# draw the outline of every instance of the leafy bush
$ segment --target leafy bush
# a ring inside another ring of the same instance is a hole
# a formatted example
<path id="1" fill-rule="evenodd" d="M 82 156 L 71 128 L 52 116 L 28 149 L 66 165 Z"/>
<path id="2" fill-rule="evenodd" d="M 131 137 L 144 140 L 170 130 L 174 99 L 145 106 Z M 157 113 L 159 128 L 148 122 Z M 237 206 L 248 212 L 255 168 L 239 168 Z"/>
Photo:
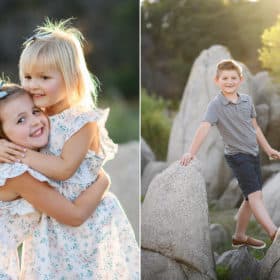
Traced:
<path id="1" fill-rule="evenodd" d="M 217 279 L 220 280 L 228 280 L 230 275 L 230 269 L 226 266 L 221 265 L 217 265 L 216 268 Z"/>
<path id="2" fill-rule="evenodd" d="M 169 136 L 171 128 L 171 121 L 167 114 L 167 109 L 170 103 L 161 98 L 156 98 L 147 94 L 145 90 L 142 90 L 141 97 L 141 134 L 150 146 L 156 156 L 158 160 L 165 160 L 167 152 Z"/>
<path id="3" fill-rule="evenodd" d="M 108 120 L 106 124 L 106 128 L 107 128 L 109 132 L 109 136 L 112 138 L 114 142 L 119 143 L 124 143 L 128 141 L 135 140 L 139 140 L 139 105 L 138 100 L 131 102 L 133 101 L 128 102 L 123 99 L 107 100 L 103 99 L 100 105 L 98 102 L 98 107 L 105 108 L 110 106 L 110 112 Z"/>

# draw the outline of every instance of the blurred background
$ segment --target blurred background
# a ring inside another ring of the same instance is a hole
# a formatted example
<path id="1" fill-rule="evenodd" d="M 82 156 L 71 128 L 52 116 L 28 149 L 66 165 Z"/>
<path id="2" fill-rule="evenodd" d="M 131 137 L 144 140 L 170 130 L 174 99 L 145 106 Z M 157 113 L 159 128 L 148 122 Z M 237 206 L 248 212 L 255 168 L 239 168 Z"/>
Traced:
<path id="1" fill-rule="evenodd" d="M 273 148 L 280 151 L 280 0 L 141 0 L 141 166 L 142 236 L 142 275 L 149 275 L 150 279 L 157 279 L 158 271 L 162 272 L 161 277 L 168 279 L 186 279 L 187 270 L 200 267 L 194 265 L 192 253 L 183 260 L 181 252 L 192 252 L 187 244 L 197 242 L 196 255 L 201 259 L 199 247 L 205 239 L 198 239 L 199 232 L 209 229 L 212 251 L 215 258 L 217 279 L 256 279 L 248 274 L 257 275 L 247 261 L 251 257 L 259 260 L 265 257 L 270 258 L 266 251 L 251 251 L 243 258 L 231 251 L 231 236 L 234 232 L 235 224 L 234 218 L 243 198 L 237 182 L 228 168 L 223 155 L 223 142 L 216 129 L 212 129 L 197 155 L 202 171 L 207 197 L 205 204 L 195 200 L 195 204 L 205 208 L 209 219 L 200 229 L 194 232 L 190 217 L 196 217 L 196 221 L 200 224 L 198 216 L 205 210 L 195 211 L 188 206 L 194 201 L 194 195 L 190 190 L 199 180 L 198 174 L 181 181 L 175 178 L 181 171 L 170 164 L 180 159 L 190 146 L 195 132 L 211 99 L 219 92 L 213 81 L 217 63 L 223 59 L 235 59 L 241 64 L 245 78 L 239 92 L 251 95 L 257 111 L 257 120 L 267 140 Z M 261 168 L 263 179 L 263 196 L 266 207 L 275 224 L 280 225 L 279 187 L 280 181 L 280 161 L 270 161 L 264 152 L 260 150 Z M 248 234 L 266 241 L 269 246 L 271 242 L 265 232 L 253 218 L 248 227 Z M 183 273 L 176 265 L 178 258 L 180 265 L 192 263 L 192 268 L 184 269 Z M 239 273 L 243 264 L 245 274 L 233 277 L 233 272 Z M 184 224 L 185 228 L 180 240 L 177 234 Z M 176 270 L 180 277 L 167 277 Z M 235 270 L 230 265 L 237 260 Z M 272 274 L 273 268 L 266 268 Z M 159 236 L 152 235 L 156 232 L 160 232 Z M 177 225 L 175 219 L 169 217 L 178 217 Z M 169 257 L 163 260 L 162 255 Z M 178 201 L 174 198 L 178 194 Z"/>
<path id="2" fill-rule="evenodd" d="M 28 38 L 36 26 L 42 24 L 45 17 L 56 20 L 74 17 L 73 25 L 82 31 L 87 41 L 85 47 L 86 61 L 91 72 L 98 77 L 101 83 L 101 90 L 99 94 L 99 104 L 103 107 L 107 105 L 111 107 L 111 115 L 109 119 L 108 126 L 111 135 L 115 141 L 119 143 L 138 138 L 138 131 L 139 71 L 139 8 L 138 1 L 134 0 L 107 1 L 72 0 L 44 1 L 40 0 L 0 0 L 0 7 L 1 14 L 0 23 L 1 42 L 0 47 L 0 70 L 10 76 L 11 80 L 18 81 L 18 61 L 24 40 Z"/>
<path id="3" fill-rule="evenodd" d="M 167 145 L 172 118 L 178 109 L 191 68 L 195 60 L 203 50 L 217 44 L 225 46 L 229 51 L 233 58 L 245 64 L 253 74 L 268 68 L 273 75 L 280 78 L 277 53 L 279 45 L 277 31 L 270 35 L 268 39 L 263 38 L 264 31 L 275 25 L 275 29 L 280 28 L 277 24 L 277 19 L 280 13 L 280 2 L 276 0 L 213 0 L 209 1 L 201 0 L 141 0 L 141 83 L 142 93 L 141 132 L 144 137 L 154 149 L 159 159 L 166 159 Z M 271 48 L 260 55 L 262 46 L 271 45 L 272 43 L 275 47 L 274 55 L 269 58 L 266 54 L 272 53 Z M 160 132 L 161 145 L 158 145 L 157 139 L 152 132 L 156 129 Z"/>
<path id="4" fill-rule="evenodd" d="M 87 64 L 89 69 L 99 80 L 101 84 L 98 100 L 98 106 L 102 108 L 110 107 L 110 114 L 106 126 L 112 139 L 119 144 L 119 151 L 114 160 L 107 163 L 105 168 L 112 178 L 112 185 L 111 189 L 119 198 L 134 228 L 137 239 L 139 228 L 139 95 L 139 2 L 135 0 L 108 0 L 104 1 L 98 0 L 61 0 L 53 1 L 31 0 L 0 0 L 0 34 L 1 38 L 0 49 L 0 71 L 9 76 L 12 81 L 19 82 L 18 75 L 18 64 L 23 42 L 32 35 L 34 29 L 43 23 L 46 16 L 53 20 L 73 18 L 72 24 L 82 32 L 86 40 L 84 47 Z"/>

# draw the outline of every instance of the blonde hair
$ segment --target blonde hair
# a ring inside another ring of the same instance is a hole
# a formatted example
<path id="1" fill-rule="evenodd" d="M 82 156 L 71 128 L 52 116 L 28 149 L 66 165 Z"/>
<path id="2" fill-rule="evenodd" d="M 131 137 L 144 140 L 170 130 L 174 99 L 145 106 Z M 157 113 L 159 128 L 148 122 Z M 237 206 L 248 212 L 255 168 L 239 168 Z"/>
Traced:
<path id="1" fill-rule="evenodd" d="M 234 70 L 238 73 L 239 77 L 242 77 L 242 68 L 236 61 L 229 59 L 225 60 L 223 60 L 218 63 L 216 69 L 216 75 L 217 79 L 219 77 L 221 72 L 225 70 Z"/>
<path id="2" fill-rule="evenodd" d="M 79 103 L 83 103 L 92 105 L 96 104 L 98 82 L 91 74 L 87 67 L 83 50 L 83 36 L 79 30 L 70 26 L 70 21 L 73 19 L 62 20 L 58 22 L 51 22 L 48 18 L 43 25 L 36 28 L 34 32 L 34 36 L 29 39 L 23 44 L 24 48 L 21 54 L 19 64 L 19 74 L 21 82 L 23 82 L 24 74 L 32 71 L 38 64 L 49 69 L 55 69 L 60 71 L 63 77 L 66 89 L 69 96 L 70 104 Z"/>

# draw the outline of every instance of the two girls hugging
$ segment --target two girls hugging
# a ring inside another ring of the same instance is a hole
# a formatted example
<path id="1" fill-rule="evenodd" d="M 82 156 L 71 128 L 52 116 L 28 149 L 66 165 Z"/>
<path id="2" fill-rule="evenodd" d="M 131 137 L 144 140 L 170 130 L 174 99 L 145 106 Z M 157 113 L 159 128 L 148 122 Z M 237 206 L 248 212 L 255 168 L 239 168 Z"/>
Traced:
<path id="1" fill-rule="evenodd" d="M 19 279 L 33 280 L 50 279 L 78 279 L 82 280 L 97 279 L 140 279 L 139 266 L 139 249 L 131 226 L 117 198 L 109 192 L 110 178 L 102 169 L 104 162 L 114 157 L 116 146 L 108 136 L 105 126 L 108 112 L 95 107 L 92 97 L 96 91 L 96 86 L 87 67 L 82 46 L 82 34 L 66 20 L 55 23 L 49 21 L 35 30 L 34 36 L 26 41 L 20 57 L 19 68 L 21 86 L 7 82 L 1 83 L 0 92 L 0 260 L 0 279 L 12 280 Z M 20 268 L 17 248 L 23 242 Z"/>

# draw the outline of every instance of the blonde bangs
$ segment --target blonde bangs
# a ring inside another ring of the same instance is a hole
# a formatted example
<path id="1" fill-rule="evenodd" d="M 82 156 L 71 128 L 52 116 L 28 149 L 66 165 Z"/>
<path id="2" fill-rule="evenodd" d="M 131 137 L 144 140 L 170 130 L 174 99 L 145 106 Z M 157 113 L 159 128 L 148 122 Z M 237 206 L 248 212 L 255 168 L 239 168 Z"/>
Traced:
<path id="1" fill-rule="evenodd" d="M 60 67 L 57 63 L 57 59 L 54 54 L 55 53 L 51 51 L 46 44 L 34 44 L 32 47 L 32 45 L 25 49 L 24 50 L 21 55 L 19 65 L 20 73 L 20 79 L 22 83 L 25 74 L 27 73 L 31 73 L 38 70 L 39 69 L 57 69 Z"/>

